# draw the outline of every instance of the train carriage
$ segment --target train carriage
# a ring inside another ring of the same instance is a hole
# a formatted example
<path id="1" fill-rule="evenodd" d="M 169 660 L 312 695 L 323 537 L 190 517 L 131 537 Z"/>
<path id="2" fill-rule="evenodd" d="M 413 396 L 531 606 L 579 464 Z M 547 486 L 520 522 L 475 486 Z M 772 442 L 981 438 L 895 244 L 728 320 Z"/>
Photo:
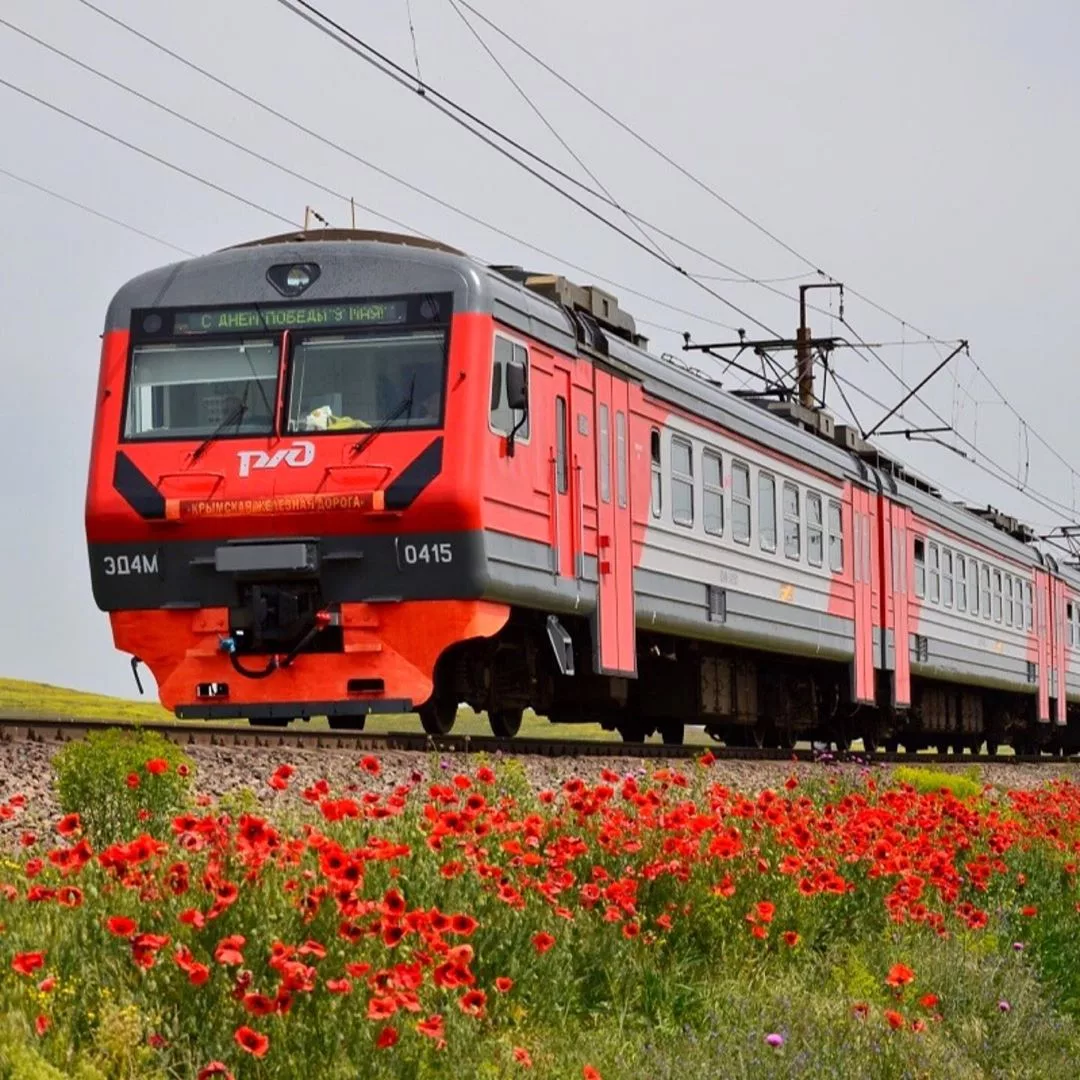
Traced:
<path id="1" fill-rule="evenodd" d="M 439 244 L 386 234 L 329 231 L 273 237 L 148 272 L 119 289 L 106 316 L 85 512 L 94 600 L 110 617 L 116 646 L 152 669 L 162 702 L 182 717 L 242 717 L 267 725 L 323 714 L 337 727 L 361 727 L 370 712 L 418 712 L 426 731 L 450 731 L 460 701 L 487 712 L 494 732 L 513 736 L 528 706 L 555 722 L 596 721 L 634 741 L 656 732 L 676 742 L 689 722 L 728 742 L 791 745 L 797 737 L 892 744 L 1066 746 L 1067 699 L 1080 703 L 1080 576 L 1039 551 L 1019 524 L 954 505 L 818 410 L 809 416 L 736 395 L 653 354 L 612 295 L 513 267 L 491 267 Z"/>

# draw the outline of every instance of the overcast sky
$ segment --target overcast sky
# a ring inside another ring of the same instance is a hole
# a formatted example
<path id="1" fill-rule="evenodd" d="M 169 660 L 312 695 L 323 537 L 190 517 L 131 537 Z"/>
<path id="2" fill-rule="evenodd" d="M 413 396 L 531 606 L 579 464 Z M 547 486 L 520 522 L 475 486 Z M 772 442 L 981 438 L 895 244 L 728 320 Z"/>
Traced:
<path id="1" fill-rule="evenodd" d="M 1020 4 L 990 0 L 909 0 L 905 3 L 556 0 L 541 5 L 475 0 L 475 6 L 818 267 L 935 336 L 970 339 L 972 357 L 1034 428 L 1028 436 L 965 357 L 932 383 L 925 396 L 979 450 L 1069 509 L 1077 502 L 1076 478 L 1033 432 L 1077 466 L 1080 221 L 1077 213 L 1080 5 L 1064 0 Z M 678 352 L 683 328 L 705 341 L 731 335 L 703 318 L 762 331 L 510 165 L 432 109 L 271 0 L 92 0 L 119 19 L 384 169 L 566 261 L 555 261 L 444 209 L 258 110 L 73 0 L 5 0 L 0 17 L 334 191 L 492 262 L 512 262 L 591 281 L 570 262 L 653 298 L 612 289 L 651 335 L 653 350 Z M 0 673 L 132 696 L 131 674 L 91 596 L 82 520 L 101 325 L 109 298 L 128 278 L 178 257 L 176 252 L 0 175 L 0 261 L 6 398 L 2 479 Z M 0 166 L 188 250 L 200 253 L 287 229 L 283 224 L 0 86 Z M 621 204 L 743 273 L 773 279 L 806 272 L 807 265 L 654 157 L 482 26 L 491 47 L 559 133 Z M 309 203 L 335 225 L 348 225 L 348 204 L 188 127 L 0 25 L 0 77 L 297 224 Z M 484 53 L 447 0 L 410 0 L 421 69 L 428 82 L 592 184 Z M 891 448 L 937 483 L 1045 527 L 1066 519 L 939 447 L 892 440 Z M 405 0 L 322 0 L 322 9 L 404 65 L 414 65 Z M 708 285 L 773 328 L 794 332 L 797 305 L 754 284 L 711 280 Z M 848 323 L 868 342 L 914 341 L 916 334 L 848 293 Z M 891 405 L 904 391 L 878 362 L 838 353 L 839 372 Z M 914 345 L 878 351 L 911 384 L 945 354 Z M 708 260 L 662 240 L 674 259 L 692 273 L 732 276 Z M 883 411 L 856 395 L 850 399 L 865 428 Z M 812 329 L 851 335 L 836 322 L 816 314 Z M 360 210 L 360 227 L 395 228 Z M 926 425 L 938 423 L 915 407 L 908 419 Z M 774 286 L 793 295 L 798 281 Z"/>

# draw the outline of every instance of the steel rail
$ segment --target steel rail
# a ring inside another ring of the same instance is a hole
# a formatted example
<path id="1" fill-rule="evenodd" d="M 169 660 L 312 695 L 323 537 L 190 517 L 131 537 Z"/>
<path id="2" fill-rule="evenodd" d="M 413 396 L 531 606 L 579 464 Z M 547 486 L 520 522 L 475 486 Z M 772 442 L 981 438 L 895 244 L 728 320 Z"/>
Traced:
<path id="1" fill-rule="evenodd" d="M 492 736 L 456 735 L 433 736 L 422 732 L 371 732 L 301 728 L 244 727 L 237 725 L 97 719 L 0 717 L 0 744 L 23 741 L 61 743 L 84 738 L 88 733 L 113 728 L 153 731 L 180 745 L 197 746 L 370 751 L 401 751 L 419 753 L 508 755 L 559 758 L 615 758 L 688 760 L 709 752 L 718 761 L 878 764 L 913 764 L 962 765 L 972 763 L 1057 765 L 1080 764 L 1080 756 L 919 753 L 839 751 L 651 743 L 532 737 L 501 738 Z"/>

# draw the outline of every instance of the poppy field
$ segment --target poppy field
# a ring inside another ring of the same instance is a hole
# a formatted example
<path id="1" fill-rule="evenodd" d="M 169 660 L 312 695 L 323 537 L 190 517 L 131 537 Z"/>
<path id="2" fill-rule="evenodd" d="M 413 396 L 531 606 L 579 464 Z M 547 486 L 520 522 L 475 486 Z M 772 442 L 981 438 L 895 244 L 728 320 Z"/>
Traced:
<path id="1" fill-rule="evenodd" d="M 514 760 L 443 770 L 422 758 L 406 783 L 381 784 L 378 757 L 356 761 L 357 784 L 335 791 L 324 780 L 301 787 L 287 759 L 265 778 L 282 804 L 243 807 L 198 794 L 196 770 L 176 747 L 101 738 L 58 765 L 57 789 L 66 812 L 46 829 L 20 826 L 32 807 L 17 793 L 0 804 L 9 839 L 0 855 L 0 1080 L 49 1078 L 550 1077 L 612 1080 L 617 1077 L 1072 1077 L 1080 1054 L 1080 786 L 1062 779 L 1014 792 L 909 771 L 907 783 L 875 769 L 840 776 L 828 769 L 763 791 L 734 791 L 715 781 L 709 753 L 681 767 L 604 773 L 537 791 Z"/>

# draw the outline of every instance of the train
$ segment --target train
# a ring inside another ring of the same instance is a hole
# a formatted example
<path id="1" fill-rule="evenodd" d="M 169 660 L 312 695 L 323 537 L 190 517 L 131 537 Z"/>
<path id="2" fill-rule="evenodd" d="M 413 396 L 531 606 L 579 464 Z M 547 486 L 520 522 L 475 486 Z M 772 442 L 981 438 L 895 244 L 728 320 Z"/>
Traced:
<path id="1" fill-rule="evenodd" d="M 1080 741 L 1080 574 L 1041 545 L 1028 526 L 995 510 L 958 504 L 823 409 L 737 392 L 657 354 L 613 294 L 554 274 L 486 263 L 440 242 L 388 233 L 328 228 L 266 237 L 150 270 L 120 286 L 105 313 L 84 516 L 94 603 L 109 617 L 115 647 L 152 672 L 162 704 L 180 718 L 241 718 L 265 727 L 325 716 L 333 729 L 362 729 L 370 714 L 417 714 L 425 732 L 447 735 L 463 702 L 487 716 L 494 735 L 514 737 L 528 708 L 555 724 L 594 722 L 630 741 L 682 742 L 688 724 L 729 745 L 792 747 L 797 740 L 880 747 L 1072 751 Z"/>

